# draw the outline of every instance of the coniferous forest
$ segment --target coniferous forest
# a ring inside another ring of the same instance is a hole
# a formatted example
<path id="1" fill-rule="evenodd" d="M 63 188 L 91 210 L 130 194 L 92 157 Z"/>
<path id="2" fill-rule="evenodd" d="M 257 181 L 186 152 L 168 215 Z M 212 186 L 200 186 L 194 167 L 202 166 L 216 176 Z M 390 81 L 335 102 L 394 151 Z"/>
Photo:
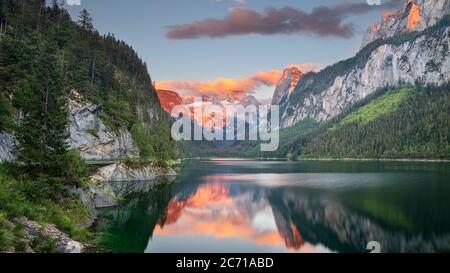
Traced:
<path id="1" fill-rule="evenodd" d="M 289 127 L 279 129 L 279 148 L 274 152 L 260 152 L 261 141 L 174 141 L 171 136 L 171 123 L 175 121 L 162 108 L 146 63 L 131 46 L 111 33 L 100 33 L 95 27 L 97 22 L 85 8 L 76 16 L 64 8 L 64 0 L 0 0 L 0 252 L 51 253 L 71 253 L 125 251 L 158 251 L 166 249 L 175 252 L 187 247 L 195 251 L 191 239 L 207 250 L 228 250 L 237 242 L 237 250 L 301 252 L 308 249 L 333 252 L 364 251 L 367 240 L 383 240 L 387 250 L 408 252 L 448 250 L 450 220 L 448 216 L 448 162 L 450 158 L 450 85 L 446 66 L 449 62 L 448 34 L 450 19 L 448 12 L 434 26 L 397 31 L 367 43 L 355 56 L 318 71 L 307 72 L 297 77 L 290 72 L 278 80 L 274 98 L 280 98 L 282 124 Z M 230 16 L 221 20 L 211 16 L 212 7 L 205 10 L 210 19 L 196 21 L 190 25 L 158 25 L 167 31 L 164 42 L 174 46 L 177 40 L 196 39 L 199 44 L 213 37 L 215 41 L 231 36 L 280 34 L 271 48 L 256 58 L 259 62 L 277 50 L 283 35 L 315 34 L 304 30 L 271 32 L 297 21 L 316 19 L 311 25 L 324 21 L 318 14 L 332 14 L 333 9 L 339 13 L 332 18 L 353 31 L 352 18 L 370 10 L 362 3 L 329 4 L 324 1 L 309 11 L 286 6 L 281 15 L 289 19 L 272 26 L 278 8 L 267 7 L 267 13 L 249 12 L 244 8 L 229 8 Z M 251 95 L 257 88 L 275 85 L 263 70 L 248 78 L 237 79 L 219 78 L 215 81 L 169 79 L 170 84 L 195 94 L 218 93 L 208 102 L 239 103 L 227 93 L 240 94 L 241 82 L 249 89 L 242 94 Z M 384 16 L 405 23 L 423 1 L 405 1 L 405 12 Z M 375 83 L 363 79 L 382 72 L 380 66 L 403 74 L 386 82 L 387 72 Z M 406 53 L 411 55 L 411 65 L 421 66 L 412 72 L 406 64 L 399 71 L 391 56 L 407 59 Z M 215 31 L 229 28 L 228 19 L 244 23 L 244 31 L 237 31 L 232 27 L 231 33 L 212 35 Z M 194 66 L 164 47 L 164 53 L 191 70 Z M 169 76 L 182 77 L 168 59 L 154 59 L 169 68 Z M 307 159 L 367 159 L 374 162 L 332 162 Z M 180 43 L 170 49 L 186 53 L 194 43 Z M 317 39 L 353 38 L 353 34 L 348 37 L 327 37 L 320 25 Z M 293 44 L 294 52 L 287 57 L 303 59 L 297 44 Z M 417 161 L 425 165 L 408 167 L 409 162 L 389 162 L 401 159 Z M 247 31 L 259 23 L 271 31 Z M 223 1 L 222 5 L 245 5 L 244 1 Z M 221 64 L 239 59 L 237 54 L 215 64 Z M 409 175 L 408 169 L 432 171 Z M 413 23 L 420 27 L 425 20 L 416 17 Z M 254 39 L 247 44 L 255 55 Z M 254 13 L 268 19 L 256 22 Z M 146 40 L 152 53 L 154 41 Z M 420 44 L 417 49 L 409 50 L 413 43 Z M 392 46 L 391 53 L 379 48 Z M 119 248 L 108 248 L 108 240 Z M 211 67 L 196 64 L 199 70 Z M 152 24 L 163 23 L 152 17 Z M 202 77 L 209 73 L 195 71 Z M 428 54 L 426 63 L 421 51 Z M 205 161 L 200 157 L 217 158 Z M 230 70 L 236 69 L 237 61 Z"/>
<path id="2" fill-rule="evenodd" d="M 280 149 L 274 154 L 260 154 L 255 148 L 250 154 L 254 156 L 292 158 L 358 158 L 387 159 L 450 159 L 450 95 L 448 86 L 434 87 L 415 86 L 396 89 L 387 89 L 381 90 L 350 108 L 344 113 L 327 123 L 313 127 L 308 127 L 301 131 L 295 130 L 300 124 L 293 128 L 288 128 L 281 131 L 281 142 Z M 295 135 L 290 134 L 295 131 Z"/>
<path id="3" fill-rule="evenodd" d="M 0 251 L 23 251 L 30 246 L 37 251 L 49 252 L 55 250 L 55 244 L 49 238 L 25 243 L 23 230 L 16 222 L 22 217 L 42 223 L 51 223 L 67 234 L 81 241 L 92 241 L 94 237 L 82 224 L 89 219 L 89 213 L 72 188 L 87 188 L 91 171 L 80 158 L 78 152 L 70 149 L 67 143 L 68 111 L 67 100 L 71 90 L 75 90 L 88 100 L 101 107 L 102 120 L 113 131 L 123 128 L 131 132 L 142 159 L 158 160 L 160 166 L 165 166 L 166 161 L 176 156 L 176 146 L 170 138 L 170 127 L 167 116 L 161 109 L 146 65 L 131 47 L 111 34 L 101 35 L 94 29 L 94 20 L 85 9 L 79 14 L 79 18 L 72 18 L 57 0 L 0 0 L 0 132 L 12 133 L 19 144 L 14 152 L 17 159 L 15 163 L 4 163 L 0 165 Z"/>
<path id="4" fill-rule="evenodd" d="M 279 131 L 280 137 L 279 149 L 274 152 L 260 152 L 260 142 L 242 142 L 228 143 L 223 150 L 224 144 L 218 143 L 198 143 L 194 145 L 183 143 L 183 150 L 187 155 L 208 157 L 221 156 L 260 158 L 298 159 L 303 158 L 350 158 L 373 159 L 450 159 L 450 95 L 448 86 L 430 86 L 426 87 L 419 84 L 415 86 L 408 86 L 397 88 L 386 88 L 378 91 L 352 106 L 339 116 L 325 123 L 320 124 L 311 119 L 307 119 L 289 128 L 284 128 Z"/>

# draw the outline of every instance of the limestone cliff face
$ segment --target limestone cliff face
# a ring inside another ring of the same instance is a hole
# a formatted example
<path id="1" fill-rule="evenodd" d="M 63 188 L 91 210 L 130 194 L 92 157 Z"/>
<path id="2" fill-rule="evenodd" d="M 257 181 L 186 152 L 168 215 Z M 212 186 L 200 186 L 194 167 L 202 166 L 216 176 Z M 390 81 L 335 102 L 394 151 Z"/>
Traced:
<path id="1" fill-rule="evenodd" d="M 100 117 L 101 113 L 100 107 L 86 100 L 79 94 L 75 91 L 72 91 L 68 102 L 69 108 L 69 114 L 70 124 L 68 129 L 70 134 L 68 141 L 72 149 L 78 149 L 82 159 L 89 160 L 110 160 L 120 158 L 138 156 L 138 151 L 133 142 L 130 132 L 124 129 L 113 130 L 107 127 Z"/>
<path id="2" fill-rule="evenodd" d="M 299 68 L 295 67 L 288 67 L 283 71 L 283 75 L 278 82 L 276 86 L 272 102 L 272 105 L 277 105 L 284 100 L 287 100 L 292 92 L 293 92 L 299 80 L 302 75 L 302 73 Z"/>
<path id="3" fill-rule="evenodd" d="M 402 11 L 394 12 L 385 14 L 381 22 L 377 22 L 370 26 L 363 39 L 362 48 L 366 46 L 377 39 L 391 37 L 402 32 L 421 31 L 434 25 L 443 17 L 448 14 L 450 14 L 450 1 L 446 0 L 405 0 Z"/>
<path id="4" fill-rule="evenodd" d="M 12 151 L 14 147 L 14 136 L 8 133 L 4 132 L 0 132 L 0 162 L 5 161 L 10 161 L 14 160 L 14 156 L 12 152 Z"/>
<path id="5" fill-rule="evenodd" d="M 318 73 L 302 77 L 297 85 L 295 90 L 286 101 L 281 101 L 281 124 L 283 128 L 289 127 L 307 118 L 311 118 L 319 122 L 324 122 L 342 113 L 346 108 L 370 95 L 378 89 L 386 87 L 395 87 L 401 84 L 413 84 L 418 81 L 424 84 L 445 84 L 449 82 L 450 72 L 450 41 L 449 36 L 450 26 L 444 25 L 429 32 L 426 27 L 438 21 L 440 15 L 447 14 L 449 1 L 417 1 L 405 2 L 405 10 L 410 10 L 413 5 L 417 5 L 422 15 L 415 29 L 426 29 L 420 34 L 401 42 L 391 43 L 386 42 L 380 43 L 378 47 L 364 53 L 369 55 L 365 58 L 358 56 L 352 59 L 344 69 L 339 65 L 335 66 L 333 73 L 323 71 Z M 384 36 L 395 35 L 402 24 L 408 25 L 407 19 L 395 23 L 396 27 L 389 28 L 387 25 L 389 20 L 396 20 L 400 13 L 391 15 L 383 25 L 370 27 L 378 30 Z M 396 31 L 386 32 L 385 29 L 396 29 Z M 358 63 L 357 58 L 363 59 L 364 63 Z M 329 74 L 333 74 L 333 78 L 329 78 Z"/>
<path id="6" fill-rule="evenodd" d="M 85 160 L 112 160 L 121 158 L 138 156 L 139 152 L 133 142 L 131 133 L 125 129 L 120 129 L 114 130 L 108 127 L 101 118 L 102 112 L 100 107 L 88 101 L 77 92 L 72 90 L 68 100 L 69 116 L 70 122 L 68 128 L 69 137 L 67 141 L 71 148 L 79 150 L 81 158 Z M 14 160 L 13 150 L 15 143 L 14 136 L 8 133 L 0 132 L 0 161 L 10 161 Z"/>

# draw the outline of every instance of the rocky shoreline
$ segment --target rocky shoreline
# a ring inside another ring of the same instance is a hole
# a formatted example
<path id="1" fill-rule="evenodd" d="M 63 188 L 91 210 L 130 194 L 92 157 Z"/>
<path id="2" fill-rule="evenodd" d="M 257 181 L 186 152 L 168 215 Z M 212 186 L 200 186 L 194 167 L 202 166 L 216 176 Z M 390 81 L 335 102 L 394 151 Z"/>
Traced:
<path id="1" fill-rule="evenodd" d="M 145 192 L 150 190 L 153 186 L 161 181 L 160 178 L 167 178 L 163 181 L 174 181 L 178 174 L 171 168 L 164 169 L 155 167 L 151 164 L 139 169 L 129 167 L 122 163 L 116 163 L 103 167 L 97 170 L 95 174 L 91 177 L 91 182 L 88 189 L 77 188 L 71 191 L 78 196 L 83 204 L 89 210 L 89 219 L 85 225 L 86 229 L 92 227 L 98 219 L 97 210 L 118 206 L 123 199 L 129 194 L 135 192 Z M 75 249 L 81 253 L 89 248 L 88 246 L 81 244 L 81 247 Z M 63 252 L 66 253 L 78 253 L 76 252 Z M 76 244 L 75 240 L 71 245 Z"/>
<path id="2" fill-rule="evenodd" d="M 133 174 L 134 170 L 128 168 L 126 173 L 120 174 L 123 176 L 111 176 L 111 178 L 118 177 L 122 177 L 127 180 L 121 181 L 111 181 L 101 177 L 98 173 L 93 176 L 91 185 L 86 189 L 78 188 L 70 190 L 74 195 L 78 196 L 82 203 L 89 212 L 89 219 L 84 223 L 79 225 L 85 228 L 89 228 L 93 227 L 98 219 L 97 210 L 107 208 L 118 206 L 126 195 L 133 192 L 144 192 L 149 190 L 156 184 L 160 182 L 159 177 L 166 177 L 169 181 L 173 181 L 176 177 L 176 173 L 171 169 L 165 172 L 151 173 L 151 167 L 146 167 L 145 172 L 135 170 L 138 174 L 148 176 L 139 176 L 145 178 L 153 178 L 144 181 L 132 180 L 139 177 L 137 176 L 131 176 L 127 178 L 126 174 Z M 55 246 L 55 251 L 59 253 L 83 253 L 92 251 L 92 247 L 88 244 L 77 241 L 71 238 L 52 224 L 42 224 L 25 218 L 15 219 L 13 225 L 18 225 L 22 226 L 26 234 L 24 243 L 27 246 L 24 252 L 31 253 L 35 252 L 30 245 L 33 240 L 44 238 Z M 126 169 L 118 163 L 111 166 L 103 167 L 108 169 L 117 168 L 119 172 Z M 114 187 L 109 183 L 114 182 Z"/>
<path id="3" fill-rule="evenodd" d="M 98 169 L 92 176 L 88 188 L 77 188 L 69 189 L 69 192 L 78 198 L 87 210 L 89 215 L 88 220 L 80 224 L 80 227 L 87 228 L 92 227 L 97 219 L 97 209 L 107 208 L 117 206 L 127 193 L 140 190 L 150 190 L 152 186 L 159 182 L 161 177 L 173 179 L 178 175 L 173 169 L 157 167 L 154 163 L 142 163 L 138 166 L 130 166 L 123 162 L 117 161 L 121 158 L 138 158 L 139 154 L 129 131 L 122 128 L 115 130 L 107 125 L 103 118 L 104 114 L 99 106 L 88 101 L 76 91 L 72 90 L 68 99 L 70 124 L 67 129 L 69 134 L 67 141 L 71 148 L 79 151 L 82 159 L 87 161 L 92 160 L 110 160 L 111 164 Z M 33 240 L 43 240 L 55 246 L 55 251 L 62 253 L 79 253 L 91 251 L 89 246 L 73 239 L 58 229 L 55 225 L 39 223 L 26 218 L 21 218 L 8 222 L 12 226 L 21 226 L 25 232 L 24 242 L 25 252 L 34 253 L 32 245 Z M 6 132 L 0 132 L 0 162 L 13 162 L 15 158 L 13 153 L 16 142 L 14 135 Z M 115 188 L 111 187 L 111 182 L 115 182 Z"/>

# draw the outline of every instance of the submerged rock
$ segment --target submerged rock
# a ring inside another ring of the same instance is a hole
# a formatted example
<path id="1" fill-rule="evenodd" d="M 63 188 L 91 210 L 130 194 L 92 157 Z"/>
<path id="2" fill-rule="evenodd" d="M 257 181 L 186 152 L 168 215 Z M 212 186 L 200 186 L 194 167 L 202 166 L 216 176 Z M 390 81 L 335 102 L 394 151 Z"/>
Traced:
<path id="1" fill-rule="evenodd" d="M 126 197 L 131 194 L 137 193 L 141 194 L 151 192 L 157 185 L 162 184 L 166 184 L 175 181 L 176 176 L 165 176 L 163 177 L 158 177 L 154 180 L 148 181 L 140 181 L 118 182 L 110 182 L 108 183 L 111 187 L 115 195 L 121 197 Z"/>
<path id="2" fill-rule="evenodd" d="M 163 180 L 169 182 L 175 180 L 177 173 L 171 169 L 164 169 L 153 166 L 151 163 L 138 168 L 128 166 L 124 163 L 116 163 L 98 169 L 91 179 L 93 183 L 89 189 L 89 194 L 95 208 L 104 208 L 113 207 L 118 205 L 118 200 L 131 193 L 142 192 L 148 192 L 156 184 Z"/>
<path id="3" fill-rule="evenodd" d="M 144 181 L 155 180 L 159 176 L 175 176 L 177 175 L 175 171 L 171 169 L 165 170 L 155 167 L 151 164 L 146 165 L 139 168 L 134 168 L 130 167 L 123 163 L 116 163 L 99 169 L 93 177 L 94 182 L 95 181 L 116 182 L 120 181 L 121 182 L 140 181 Z"/>
<path id="4" fill-rule="evenodd" d="M 108 184 L 105 184 L 101 189 L 98 187 L 91 187 L 90 186 L 89 191 L 93 196 L 93 200 L 95 208 L 105 208 L 114 207 L 118 205 L 119 204 L 115 201 L 117 198 Z"/>
<path id="5" fill-rule="evenodd" d="M 99 181 L 93 181 L 88 189 L 77 188 L 70 191 L 77 196 L 88 210 L 89 214 L 89 220 L 81 227 L 89 227 L 94 223 L 97 218 L 97 213 L 96 209 L 103 208 L 114 207 L 118 205 L 117 201 L 118 197 L 114 193 L 112 189 L 108 183 L 104 183 Z"/>

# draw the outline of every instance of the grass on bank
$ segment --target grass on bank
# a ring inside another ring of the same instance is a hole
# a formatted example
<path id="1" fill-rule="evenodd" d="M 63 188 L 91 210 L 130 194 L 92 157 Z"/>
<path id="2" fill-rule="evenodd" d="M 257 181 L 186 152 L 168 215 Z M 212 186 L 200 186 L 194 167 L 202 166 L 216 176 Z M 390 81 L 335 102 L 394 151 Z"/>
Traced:
<path id="1" fill-rule="evenodd" d="M 25 232 L 21 226 L 15 223 L 16 219 L 24 217 L 42 224 L 55 224 L 57 228 L 69 235 L 73 239 L 84 242 L 90 241 L 93 237 L 88 229 L 81 227 L 82 223 L 86 223 L 89 216 L 87 209 L 81 203 L 77 197 L 69 193 L 68 190 L 61 190 L 61 184 L 55 179 L 43 179 L 34 181 L 24 178 L 25 179 L 14 178 L 12 174 L 18 166 L 8 163 L 2 163 L 0 166 L 0 252 L 10 251 L 17 252 L 21 252 L 25 251 Z M 54 246 L 50 239 L 42 237 L 27 243 L 37 252 L 52 252 L 52 245 Z"/>

